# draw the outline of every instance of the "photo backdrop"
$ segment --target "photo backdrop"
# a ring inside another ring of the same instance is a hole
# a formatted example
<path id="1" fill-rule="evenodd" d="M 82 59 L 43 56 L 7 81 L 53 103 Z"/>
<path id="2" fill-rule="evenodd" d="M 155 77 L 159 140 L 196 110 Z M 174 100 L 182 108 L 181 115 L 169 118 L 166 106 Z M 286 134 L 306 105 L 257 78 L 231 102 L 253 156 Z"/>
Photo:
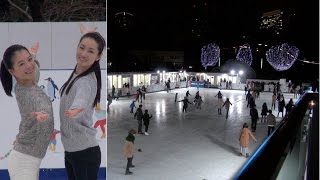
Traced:
<path id="1" fill-rule="evenodd" d="M 0 23 L 0 51 L 1 61 L 4 52 L 7 47 L 13 44 L 20 44 L 29 48 L 38 41 L 40 46 L 37 54 L 37 58 L 40 63 L 40 79 L 38 84 L 53 101 L 54 119 L 54 126 L 56 130 L 60 130 L 59 108 L 60 98 L 59 91 L 53 87 L 53 82 L 59 90 L 63 84 L 67 80 L 76 64 L 75 54 L 78 43 L 81 36 L 79 28 L 81 24 L 90 27 L 97 27 L 97 31 L 106 38 L 106 22 L 87 22 L 83 23 L 77 22 L 64 22 L 62 23 Z M 7 169 L 8 165 L 6 154 L 13 148 L 12 144 L 18 131 L 20 120 L 20 116 L 15 97 L 8 97 L 0 84 L 0 101 L 1 105 L 0 112 L 1 116 L 0 120 L 1 124 L 0 129 L 0 169 Z M 55 137 L 57 141 L 55 151 L 49 148 L 46 155 L 41 164 L 41 168 L 64 168 L 64 150 L 61 141 L 60 133 L 57 133 Z M 102 80 L 101 107 L 102 111 L 93 115 L 93 125 L 99 120 L 105 118 L 106 96 L 106 51 L 100 61 L 102 72 Z M 102 129 L 97 125 L 97 139 L 101 148 L 102 158 L 101 167 L 106 167 L 106 138 L 102 137 Z M 50 78 L 52 81 L 47 80 Z"/>

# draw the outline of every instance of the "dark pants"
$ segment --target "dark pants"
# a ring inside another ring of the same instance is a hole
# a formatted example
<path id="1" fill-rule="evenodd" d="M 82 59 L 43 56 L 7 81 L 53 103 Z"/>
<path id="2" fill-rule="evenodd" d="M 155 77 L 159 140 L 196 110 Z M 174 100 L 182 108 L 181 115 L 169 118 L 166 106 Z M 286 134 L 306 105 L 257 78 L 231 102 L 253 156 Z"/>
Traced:
<path id="1" fill-rule="evenodd" d="M 142 120 L 138 120 L 138 133 L 142 133 Z"/>
<path id="2" fill-rule="evenodd" d="M 185 112 L 187 112 L 187 106 L 183 106 L 183 107 L 182 111 Z"/>
<path id="3" fill-rule="evenodd" d="M 145 132 L 148 132 L 148 128 L 149 124 L 144 124 L 145 126 Z"/>
<path id="4" fill-rule="evenodd" d="M 126 173 L 130 172 L 129 168 L 133 166 L 132 162 L 133 158 L 132 156 L 131 158 L 127 158 L 127 164 L 126 169 Z"/>
<path id="5" fill-rule="evenodd" d="M 226 109 L 226 120 L 228 117 L 229 109 L 230 108 Z"/>
<path id="6" fill-rule="evenodd" d="M 65 166 L 69 180 L 97 180 L 98 178 L 98 173 L 101 162 L 101 153 L 100 148 L 99 146 L 95 146 L 81 151 L 71 152 L 69 152 L 65 151 Z"/>
<path id="7" fill-rule="evenodd" d="M 130 111 L 130 113 L 133 113 L 134 107 L 132 107 Z"/>
<path id="8" fill-rule="evenodd" d="M 256 127 L 258 119 L 251 119 L 251 128 L 254 132 L 256 129 Z"/>
<path id="9" fill-rule="evenodd" d="M 273 132 L 275 128 L 273 127 L 275 126 L 268 126 L 268 136 Z"/>

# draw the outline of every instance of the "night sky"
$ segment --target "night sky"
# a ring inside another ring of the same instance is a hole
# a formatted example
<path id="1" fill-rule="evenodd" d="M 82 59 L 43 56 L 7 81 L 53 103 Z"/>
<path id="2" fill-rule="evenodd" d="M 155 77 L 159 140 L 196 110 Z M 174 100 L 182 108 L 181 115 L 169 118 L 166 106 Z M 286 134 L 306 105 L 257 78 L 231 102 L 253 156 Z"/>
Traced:
<path id="1" fill-rule="evenodd" d="M 216 0 L 208 0 L 207 8 L 194 11 L 192 5 L 202 1 L 176 1 L 170 0 L 154 1 L 138 0 L 140 1 L 118 0 L 107 0 L 108 47 L 112 50 L 108 54 L 108 59 L 114 62 L 123 63 L 131 61 L 127 54 L 129 50 L 177 50 L 184 51 L 185 55 L 185 65 L 192 65 L 202 71 L 200 64 L 200 50 L 202 46 L 208 43 L 216 43 L 220 46 L 222 62 L 230 58 L 235 59 L 235 54 L 231 51 L 232 47 L 241 45 L 248 42 L 252 48 L 256 47 L 258 43 L 267 43 L 271 45 L 279 44 L 281 42 L 286 42 L 299 48 L 301 52 L 299 58 L 305 58 L 319 62 L 319 1 L 315 0 L 306 1 L 290 0 L 283 1 L 275 0 L 246 0 L 242 1 L 232 0 L 214 1 Z M 267 36 L 259 31 L 260 18 L 263 12 L 270 11 L 277 9 L 287 9 L 295 14 L 286 28 L 280 36 L 271 35 Z M 301 78 L 301 72 L 312 78 L 318 78 L 319 74 L 319 66 L 300 62 L 296 62 L 290 70 L 283 72 L 277 72 L 272 70 L 271 66 L 260 72 L 260 61 L 254 61 L 252 66 L 260 77 L 267 78 L 271 73 L 275 76 L 286 76 L 294 78 Z M 202 29 L 201 37 L 194 36 L 191 31 L 193 27 L 192 19 L 201 16 L 207 17 L 207 22 Z M 133 14 L 133 18 L 129 15 L 126 28 L 120 26 L 118 16 L 114 15 L 118 12 L 128 12 Z M 253 54 L 254 59 L 262 55 Z M 300 73 L 300 77 L 295 75 Z"/>

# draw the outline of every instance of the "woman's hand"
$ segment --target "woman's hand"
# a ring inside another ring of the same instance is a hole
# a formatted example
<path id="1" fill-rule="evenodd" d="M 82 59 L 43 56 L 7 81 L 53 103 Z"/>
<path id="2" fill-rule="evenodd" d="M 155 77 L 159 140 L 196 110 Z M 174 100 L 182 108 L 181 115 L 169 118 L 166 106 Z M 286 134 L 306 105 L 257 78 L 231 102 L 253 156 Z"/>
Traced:
<path id="1" fill-rule="evenodd" d="M 73 108 L 75 109 L 70 109 L 66 111 L 65 110 L 65 115 L 70 118 L 72 118 L 78 115 L 78 114 L 84 110 L 84 108 Z"/>
<path id="2" fill-rule="evenodd" d="M 37 120 L 37 121 L 42 122 L 43 122 L 48 119 L 49 116 L 48 113 L 44 112 L 31 112 L 31 115 L 35 117 Z"/>

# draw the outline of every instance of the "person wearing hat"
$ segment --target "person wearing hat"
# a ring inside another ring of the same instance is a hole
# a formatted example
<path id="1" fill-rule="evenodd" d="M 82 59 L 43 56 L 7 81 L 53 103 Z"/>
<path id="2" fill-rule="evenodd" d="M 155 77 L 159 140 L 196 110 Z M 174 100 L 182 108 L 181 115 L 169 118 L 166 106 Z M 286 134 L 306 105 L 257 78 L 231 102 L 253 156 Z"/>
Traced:
<path id="1" fill-rule="evenodd" d="M 133 129 L 132 129 L 128 132 L 128 136 L 126 137 L 126 141 L 123 148 L 123 153 L 124 155 L 127 159 L 127 163 L 126 168 L 125 175 L 131 175 L 132 173 L 129 168 L 131 167 L 135 167 L 132 163 L 134 153 L 135 149 L 135 145 L 134 144 L 135 138 L 134 134 L 136 134 L 136 131 Z M 138 149 L 139 152 L 141 152 L 141 149 Z"/>
<path id="2" fill-rule="evenodd" d="M 138 132 L 139 134 L 143 134 L 142 129 L 142 123 L 143 115 L 142 108 L 142 104 L 140 104 L 136 111 L 134 115 L 134 119 L 137 119 L 138 123 Z"/>

